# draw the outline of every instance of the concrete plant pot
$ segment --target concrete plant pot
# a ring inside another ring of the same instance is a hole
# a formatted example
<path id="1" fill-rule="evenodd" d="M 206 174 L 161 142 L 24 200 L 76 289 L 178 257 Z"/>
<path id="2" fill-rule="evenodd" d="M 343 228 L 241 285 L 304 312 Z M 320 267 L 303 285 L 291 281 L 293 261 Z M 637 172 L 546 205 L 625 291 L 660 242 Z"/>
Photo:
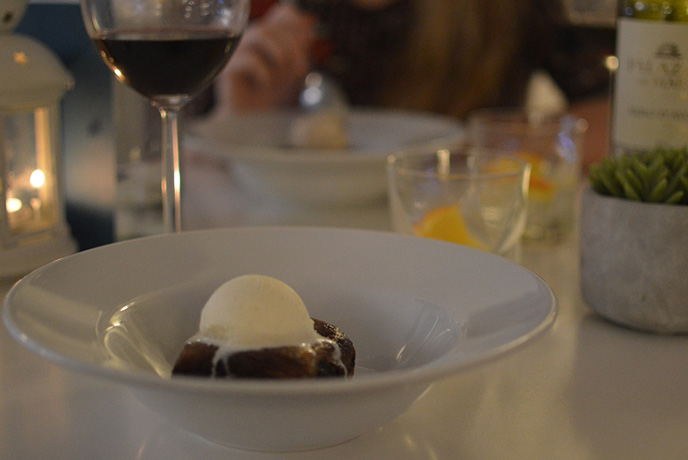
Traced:
<path id="1" fill-rule="evenodd" d="M 625 326 L 648 331 L 671 334 L 688 332 L 688 206 L 644 203 L 600 195 L 588 188 L 583 194 L 581 228 L 581 278 L 583 299 L 591 309 L 607 319 Z"/>

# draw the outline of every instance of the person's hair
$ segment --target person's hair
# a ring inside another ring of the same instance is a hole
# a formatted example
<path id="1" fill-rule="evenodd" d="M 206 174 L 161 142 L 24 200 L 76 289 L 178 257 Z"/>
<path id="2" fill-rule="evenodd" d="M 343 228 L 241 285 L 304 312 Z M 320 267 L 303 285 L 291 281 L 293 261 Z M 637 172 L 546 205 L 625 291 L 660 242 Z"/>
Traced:
<path id="1" fill-rule="evenodd" d="M 530 73 L 554 41 L 553 32 L 565 17 L 563 9 L 557 0 L 416 0 L 416 22 L 408 41 L 407 51 L 398 68 L 392 68 L 380 103 L 421 110 L 432 110 L 461 118 L 474 108 L 498 105 L 515 105 L 521 103 Z"/>

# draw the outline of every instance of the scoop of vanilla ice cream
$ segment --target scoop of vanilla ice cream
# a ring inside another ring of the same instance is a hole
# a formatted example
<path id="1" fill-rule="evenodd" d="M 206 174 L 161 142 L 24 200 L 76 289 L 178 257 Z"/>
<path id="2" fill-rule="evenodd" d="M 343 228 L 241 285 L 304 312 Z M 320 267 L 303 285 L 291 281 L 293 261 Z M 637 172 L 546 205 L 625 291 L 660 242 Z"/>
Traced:
<path id="1" fill-rule="evenodd" d="M 296 118 L 291 125 L 289 133 L 289 139 L 290 143 L 293 147 L 310 149 L 346 149 L 349 145 L 349 138 L 346 125 L 346 115 L 337 111 L 322 111 L 312 114 L 306 114 Z"/>
<path id="2" fill-rule="evenodd" d="M 245 275 L 233 279 L 220 286 L 211 296 L 201 312 L 199 335 L 215 341 L 221 342 L 223 346 L 238 349 L 256 349 L 298 345 L 317 342 L 319 335 L 314 331 L 313 322 L 300 296 L 289 286 L 283 282 L 271 277 L 260 275 Z"/>

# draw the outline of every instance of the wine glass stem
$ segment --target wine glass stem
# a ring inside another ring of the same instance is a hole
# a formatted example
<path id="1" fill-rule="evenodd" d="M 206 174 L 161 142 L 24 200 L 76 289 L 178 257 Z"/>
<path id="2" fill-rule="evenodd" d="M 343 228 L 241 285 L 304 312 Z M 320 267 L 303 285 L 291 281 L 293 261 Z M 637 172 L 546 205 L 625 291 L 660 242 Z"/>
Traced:
<path id="1" fill-rule="evenodd" d="M 159 107 L 162 123 L 162 179 L 163 229 L 165 233 L 181 232 L 181 184 L 179 138 L 178 119 L 178 110 L 171 108 L 165 108 Z"/>

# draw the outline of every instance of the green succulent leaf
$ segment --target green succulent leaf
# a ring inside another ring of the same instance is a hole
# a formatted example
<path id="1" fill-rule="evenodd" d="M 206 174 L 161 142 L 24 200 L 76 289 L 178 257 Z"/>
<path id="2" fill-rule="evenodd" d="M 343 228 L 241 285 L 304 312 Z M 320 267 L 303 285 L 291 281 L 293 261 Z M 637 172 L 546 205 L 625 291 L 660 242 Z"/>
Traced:
<path id="1" fill-rule="evenodd" d="M 679 204 L 685 194 L 685 192 L 681 190 L 676 192 L 667 198 L 665 201 L 666 204 Z"/>
<path id="2" fill-rule="evenodd" d="M 637 176 L 632 167 L 624 171 L 623 175 L 627 182 L 629 184 L 633 191 L 639 198 L 644 195 L 644 188 L 643 183 L 638 175 Z"/>
<path id="3" fill-rule="evenodd" d="M 616 171 L 615 177 L 621 185 L 623 189 L 625 197 L 629 199 L 637 201 L 641 201 L 640 195 L 638 193 L 634 188 L 627 174 L 628 170 L 623 171 Z"/>
<path id="4" fill-rule="evenodd" d="M 668 185 L 668 181 L 664 178 L 657 182 L 654 187 L 650 192 L 647 197 L 647 201 L 652 202 L 662 202 L 664 199 Z"/>

